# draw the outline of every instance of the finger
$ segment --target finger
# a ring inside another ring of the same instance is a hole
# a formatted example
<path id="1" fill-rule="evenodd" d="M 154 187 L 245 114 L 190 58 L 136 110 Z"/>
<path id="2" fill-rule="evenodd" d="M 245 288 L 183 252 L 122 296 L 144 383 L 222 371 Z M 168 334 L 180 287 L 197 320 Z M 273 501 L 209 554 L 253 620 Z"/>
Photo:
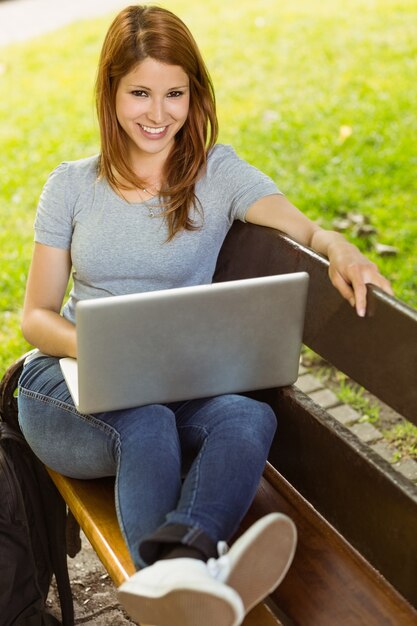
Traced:
<path id="1" fill-rule="evenodd" d="M 333 285 L 346 300 L 348 300 L 352 307 L 355 305 L 355 299 L 354 292 L 350 285 L 346 281 L 338 271 L 332 270 L 328 274 Z"/>
<path id="2" fill-rule="evenodd" d="M 363 272 L 360 267 L 357 266 L 349 268 L 349 277 L 354 293 L 356 313 L 361 317 L 364 317 L 366 312 L 367 297 L 367 293 L 366 282 L 373 282 L 369 276 L 367 281 Z"/>
<path id="3" fill-rule="evenodd" d="M 367 292 L 366 283 L 357 281 L 359 282 L 353 284 L 355 297 L 355 306 L 358 316 L 364 317 L 366 313 L 367 299 Z"/>
<path id="4" fill-rule="evenodd" d="M 389 295 L 393 296 L 394 294 L 390 281 L 380 274 L 376 267 L 365 267 L 360 273 L 360 278 L 365 285 L 369 283 L 381 289 Z M 353 273 L 352 282 L 353 283 L 355 279 L 355 273 Z"/>
<path id="5" fill-rule="evenodd" d="M 390 281 L 389 281 L 384 277 L 380 275 L 375 279 L 375 278 L 365 282 L 370 282 L 375 285 L 382 289 L 384 292 L 390 295 L 394 296 L 394 292 L 391 285 Z"/>

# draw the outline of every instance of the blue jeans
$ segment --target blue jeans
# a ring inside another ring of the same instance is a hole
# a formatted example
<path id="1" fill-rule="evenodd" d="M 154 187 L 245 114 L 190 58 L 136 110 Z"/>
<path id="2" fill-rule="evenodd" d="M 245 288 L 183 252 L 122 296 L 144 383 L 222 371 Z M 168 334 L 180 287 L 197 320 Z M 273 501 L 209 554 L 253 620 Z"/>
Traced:
<path id="1" fill-rule="evenodd" d="M 205 533 L 212 541 L 227 540 L 233 535 L 251 503 L 263 470 L 276 427 L 275 415 L 269 405 L 238 395 L 228 395 L 163 405 L 152 405 L 91 415 L 82 415 L 75 408 L 60 369 L 58 358 L 41 356 L 25 365 L 19 383 L 19 423 L 26 439 L 37 456 L 48 466 L 62 474 L 79 479 L 115 476 L 115 504 L 120 527 L 136 567 L 146 566 L 138 553 L 142 539 L 164 525 L 182 524 Z"/>

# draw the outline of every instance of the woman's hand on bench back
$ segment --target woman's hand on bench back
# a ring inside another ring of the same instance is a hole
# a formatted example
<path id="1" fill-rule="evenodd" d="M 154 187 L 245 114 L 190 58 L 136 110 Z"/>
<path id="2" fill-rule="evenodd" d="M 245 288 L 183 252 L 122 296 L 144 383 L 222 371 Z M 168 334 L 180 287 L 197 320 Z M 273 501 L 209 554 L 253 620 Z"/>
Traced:
<path id="1" fill-rule="evenodd" d="M 272 195 L 263 198 L 254 203 L 248 210 L 246 214 L 246 221 L 252 223 L 277 229 L 292 237 L 301 244 L 308 246 L 317 252 L 326 256 L 330 261 L 329 274 L 331 282 L 351 305 L 355 307 L 358 315 L 364 317 L 366 310 L 366 284 L 372 283 L 391 295 L 393 294 L 390 282 L 381 275 L 376 265 L 364 256 L 354 244 L 348 242 L 342 234 L 336 232 L 323 229 L 308 218 L 282 195 Z"/>

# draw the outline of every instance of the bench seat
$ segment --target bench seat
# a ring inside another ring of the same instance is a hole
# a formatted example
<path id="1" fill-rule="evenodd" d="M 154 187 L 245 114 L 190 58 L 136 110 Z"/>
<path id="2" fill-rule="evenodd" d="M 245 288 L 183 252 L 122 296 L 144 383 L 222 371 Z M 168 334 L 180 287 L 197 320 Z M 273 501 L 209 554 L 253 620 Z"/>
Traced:
<path id="1" fill-rule="evenodd" d="M 284 581 L 266 604 L 262 603 L 253 609 L 244 621 L 244 626 L 278 626 L 288 624 L 298 624 L 302 626 L 366 626 L 411 626 L 417 624 L 417 613 L 369 563 L 332 527 L 312 507 L 271 465 L 267 464 L 257 495 L 242 525 L 243 530 L 261 516 L 273 511 L 282 511 L 294 520 L 298 528 L 299 540 L 296 556 L 293 565 Z M 114 503 L 114 483 L 113 479 L 78 480 L 65 477 L 49 469 L 48 472 L 117 587 L 135 571 L 130 557 L 118 526 Z"/>
<path id="2" fill-rule="evenodd" d="M 108 572 L 116 587 L 120 586 L 125 580 L 136 571 L 119 528 L 114 502 L 114 479 L 108 478 L 89 480 L 78 480 L 65 477 L 48 468 L 48 472 L 81 528 Z M 279 620 L 265 604 L 261 603 L 249 613 L 242 626 L 283 626 Z"/>

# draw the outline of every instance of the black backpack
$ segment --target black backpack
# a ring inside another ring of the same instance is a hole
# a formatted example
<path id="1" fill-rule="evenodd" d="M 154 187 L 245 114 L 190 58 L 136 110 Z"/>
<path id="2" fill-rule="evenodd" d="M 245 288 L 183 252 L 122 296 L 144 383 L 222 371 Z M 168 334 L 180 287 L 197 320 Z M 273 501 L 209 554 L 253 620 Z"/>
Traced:
<path id="1" fill-rule="evenodd" d="M 0 420 L 0 626 L 56 626 L 61 623 L 44 609 L 53 573 L 56 580 L 60 601 L 63 626 L 73 626 L 74 622 L 72 598 L 66 561 L 66 542 L 65 538 L 66 506 L 41 462 L 34 455 L 17 428 Z"/>

